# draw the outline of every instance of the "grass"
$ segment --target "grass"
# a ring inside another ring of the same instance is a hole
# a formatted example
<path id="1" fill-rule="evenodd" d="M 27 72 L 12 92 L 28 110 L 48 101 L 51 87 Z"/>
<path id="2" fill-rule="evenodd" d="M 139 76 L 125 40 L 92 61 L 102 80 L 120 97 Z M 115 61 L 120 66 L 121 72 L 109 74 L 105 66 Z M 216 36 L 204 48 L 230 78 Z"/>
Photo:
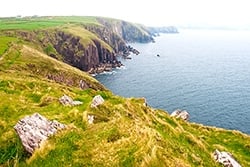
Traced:
<path id="1" fill-rule="evenodd" d="M 6 52 L 9 47 L 11 42 L 18 40 L 17 39 L 12 37 L 0 36 L 0 57 Z"/>
<path id="2" fill-rule="evenodd" d="M 52 27 L 56 27 L 64 25 L 73 23 L 74 24 L 91 24 L 98 25 L 98 22 L 97 22 L 95 17 L 82 16 L 69 16 L 65 17 L 61 16 L 56 17 L 54 16 L 49 16 L 47 17 L 35 17 L 15 18 L 0 18 L 0 30 L 32 30 L 43 29 Z"/>
<path id="3" fill-rule="evenodd" d="M 113 51 L 112 50 L 111 46 L 110 46 L 99 38 L 98 37 L 97 35 L 87 30 L 82 27 L 76 27 L 72 26 L 68 28 L 66 28 L 66 31 L 70 33 L 75 36 L 79 36 L 81 38 L 81 42 L 84 46 L 85 47 L 87 48 L 89 44 L 94 44 L 94 40 L 99 41 L 103 47 L 108 49 L 109 51 Z"/>
<path id="4" fill-rule="evenodd" d="M 222 166 L 213 160 L 212 155 L 215 149 L 231 152 L 242 166 L 250 166 L 250 137 L 239 132 L 209 127 L 197 124 L 184 122 L 184 121 L 172 118 L 164 111 L 151 108 L 143 105 L 144 99 L 125 98 L 114 95 L 94 79 L 87 74 L 77 69 L 51 58 L 32 47 L 32 44 L 25 45 L 21 42 L 17 43 L 14 42 L 5 52 L 0 62 L 0 166 L 113 166 L 206 166 Z M 13 128 L 20 118 L 37 112 L 51 120 L 56 120 L 67 125 L 67 129 L 63 130 L 52 136 L 31 156 L 25 152 L 17 135 Z M 67 94 L 74 99 L 82 101 L 82 105 L 73 107 L 61 105 L 58 100 L 63 94 Z M 92 99 L 95 95 L 100 95 L 105 99 L 104 103 L 96 108 L 91 108 L 90 106 Z M 91 87 L 82 91 L 78 84 L 81 79 L 87 82 Z M 63 77 L 62 81 L 57 81 L 48 79 L 47 74 Z M 88 124 L 87 115 L 94 115 L 94 124 Z M 73 84 L 67 84 L 67 80 L 71 80 Z"/>

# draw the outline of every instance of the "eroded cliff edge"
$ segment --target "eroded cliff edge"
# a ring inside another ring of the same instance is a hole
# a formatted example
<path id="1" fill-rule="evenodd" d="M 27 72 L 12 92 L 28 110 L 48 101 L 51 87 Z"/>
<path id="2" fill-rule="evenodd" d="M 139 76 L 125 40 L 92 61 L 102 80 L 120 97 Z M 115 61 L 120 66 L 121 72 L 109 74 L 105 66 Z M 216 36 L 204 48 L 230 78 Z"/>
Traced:
<path id="1" fill-rule="evenodd" d="M 14 30 L 16 31 L 8 30 L 4 32 L 10 36 L 17 36 L 22 39 L 33 44 L 35 43 L 39 49 L 50 56 L 89 73 L 99 73 L 105 71 L 109 71 L 113 68 L 122 66 L 121 62 L 117 60 L 117 55 L 123 55 L 128 53 L 130 48 L 127 44 L 127 42 L 152 42 L 153 40 L 152 34 L 143 26 L 115 19 L 101 18 L 96 18 L 97 22 L 96 24 L 87 24 L 83 23 L 75 24 L 69 24 L 58 27 L 48 28 L 50 29 L 26 30 Z"/>

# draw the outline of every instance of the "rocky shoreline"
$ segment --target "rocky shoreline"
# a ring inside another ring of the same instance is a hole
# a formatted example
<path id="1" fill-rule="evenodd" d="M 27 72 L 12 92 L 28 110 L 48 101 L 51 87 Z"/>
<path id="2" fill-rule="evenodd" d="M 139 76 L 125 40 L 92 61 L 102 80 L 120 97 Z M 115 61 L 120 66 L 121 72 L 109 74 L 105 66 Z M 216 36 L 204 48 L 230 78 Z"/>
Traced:
<path id="1" fill-rule="evenodd" d="M 123 64 L 119 61 L 115 61 L 111 63 L 103 63 L 96 65 L 98 66 L 93 67 L 88 71 L 86 71 L 90 74 L 99 74 L 103 72 L 110 72 L 115 68 L 123 66 Z"/>

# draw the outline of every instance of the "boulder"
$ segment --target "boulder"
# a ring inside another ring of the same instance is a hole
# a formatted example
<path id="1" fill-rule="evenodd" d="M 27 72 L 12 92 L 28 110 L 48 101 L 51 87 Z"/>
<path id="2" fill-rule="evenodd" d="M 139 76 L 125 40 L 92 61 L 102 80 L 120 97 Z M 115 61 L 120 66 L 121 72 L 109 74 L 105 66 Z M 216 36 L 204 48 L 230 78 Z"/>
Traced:
<path id="1" fill-rule="evenodd" d="M 60 98 L 59 99 L 60 103 L 66 106 L 68 105 L 73 106 L 77 105 L 81 105 L 83 103 L 80 101 L 75 101 L 70 97 L 66 95 L 64 95 Z"/>
<path id="2" fill-rule="evenodd" d="M 189 117 L 189 113 L 185 110 L 182 110 L 178 109 L 176 110 L 172 113 L 171 114 L 170 116 L 172 117 L 179 118 L 184 119 L 182 120 L 188 121 L 190 116 Z"/>
<path id="3" fill-rule="evenodd" d="M 215 160 L 220 163 L 224 165 L 222 166 L 229 167 L 241 167 L 241 166 L 234 158 L 231 153 L 227 152 L 223 152 L 223 151 L 221 152 L 216 149 L 213 155 Z"/>
<path id="4" fill-rule="evenodd" d="M 41 143 L 46 140 L 49 136 L 53 135 L 59 130 L 66 128 L 66 126 L 54 120 L 50 121 L 41 115 L 37 113 L 34 114 L 30 116 L 27 116 L 20 120 L 18 122 L 14 127 L 15 130 L 19 136 L 24 147 L 26 151 L 32 154 L 36 148 L 39 148 Z"/>
<path id="5" fill-rule="evenodd" d="M 101 95 L 98 95 L 94 97 L 91 104 L 92 109 L 93 107 L 97 107 L 97 106 L 102 104 L 103 102 L 104 104 L 104 100 Z"/>

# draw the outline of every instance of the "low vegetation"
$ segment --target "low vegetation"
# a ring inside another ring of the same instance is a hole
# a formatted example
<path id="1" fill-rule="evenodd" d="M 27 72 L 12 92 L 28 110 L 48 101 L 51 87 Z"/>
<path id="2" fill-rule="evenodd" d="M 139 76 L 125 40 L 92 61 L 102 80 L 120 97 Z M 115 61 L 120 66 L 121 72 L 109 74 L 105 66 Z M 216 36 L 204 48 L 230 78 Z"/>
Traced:
<path id="1" fill-rule="evenodd" d="M 237 131 L 232 131 L 185 122 L 177 119 L 171 118 L 167 112 L 149 107 L 144 105 L 144 99 L 130 98 L 125 98 L 115 95 L 88 74 L 52 58 L 45 54 L 47 52 L 53 52 L 53 48 L 48 47 L 45 51 L 37 49 L 37 45 L 24 41 L 5 37 L 0 39 L 1 50 L 4 50 L 0 59 L 0 136 L 0 166 L 97 166 L 195 166 L 222 166 L 214 161 L 213 156 L 215 149 L 231 152 L 237 160 L 243 166 L 250 166 L 250 136 Z M 20 140 L 13 127 L 20 119 L 37 112 L 51 120 L 56 120 L 67 125 L 67 128 L 52 136 L 37 149 L 33 155 L 29 155 L 23 148 Z M 82 105 L 70 107 L 61 105 L 58 99 L 65 94 L 82 102 Z M 101 105 L 95 108 L 90 107 L 92 99 L 95 95 L 100 95 L 104 98 L 105 102 Z M 83 89 L 78 88 L 80 79 L 84 81 L 88 84 L 89 88 Z M 87 118 L 88 115 L 94 115 L 94 124 L 89 124 Z"/>
<path id="2" fill-rule="evenodd" d="M 95 17 L 83 17 L 73 16 L 69 17 L 55 16 L 42 17 L 32 16 L 34 17 L 15 18 L 0 18 L 0 30 L 34 30 L 47 28 L 60 26 L 69 24 L 73 23 L 84 24 L 90 24 L 99 25 L 99 23 L 97 22 Z"/>
<path id="3" fill-rule="evenodd" d="M 16 38 L 3 36 L 0 35 L 0 57 L 6 52 L 9 47 L 10 47 L 11 43 L 12 42 L 18 40 Z"/>
<path id="4" fill-rule="evenodd" d="M 97 35 L 87 30 L 82 27 L 76 26 L 78 27 L 74 26 L 72 28 L 72 26 L 68 28 L 65 28 L 65 31 L 70 33 L 71 34 L 75 36 L 79 36 L 81 39 L 81 43 L 86 47 L 91 43 L 92 45 L 94 40 L 99 41 L 101 44 L 102 45 L 110 51 L 112 51 L 112 48 L 106 43 L 100 39 L 99 39 Z"/>

